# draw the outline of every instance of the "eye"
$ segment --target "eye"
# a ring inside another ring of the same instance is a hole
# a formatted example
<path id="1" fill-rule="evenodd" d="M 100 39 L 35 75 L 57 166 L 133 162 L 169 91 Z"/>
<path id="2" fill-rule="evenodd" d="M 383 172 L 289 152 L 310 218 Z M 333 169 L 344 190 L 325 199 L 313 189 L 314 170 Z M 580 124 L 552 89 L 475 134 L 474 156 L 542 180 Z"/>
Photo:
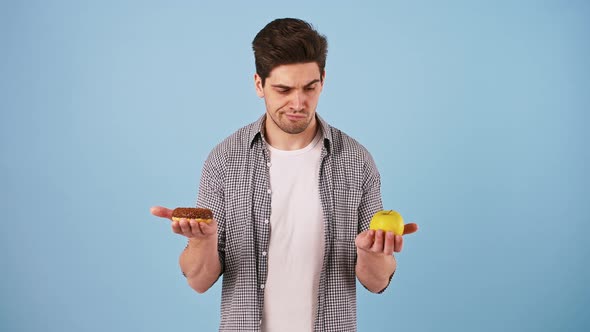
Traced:
<path id="1" fill-rule="evenodd" d="M 312 86 L 310 87 L 306 87 L 305 90 L 307 91 L 311 91 L 315 90 L 316 86 Z"/>
<path id="2" fill-rule="evenodd" d="M 277 91 L 281 94 L 288 94 L 290 91 L 290 89 L 278 89 Z"/>

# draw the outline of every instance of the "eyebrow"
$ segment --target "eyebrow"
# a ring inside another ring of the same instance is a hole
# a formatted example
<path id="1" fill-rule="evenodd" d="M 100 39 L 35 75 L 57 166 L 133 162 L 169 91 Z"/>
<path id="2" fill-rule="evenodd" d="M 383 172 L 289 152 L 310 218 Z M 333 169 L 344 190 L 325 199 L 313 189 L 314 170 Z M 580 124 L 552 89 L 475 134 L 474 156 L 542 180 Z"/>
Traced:
<path id="1" fill-rule="evenodd" d="M 286 89 L 290 89 L 293 87 L 281 84 L 271 84 L 271 86 L 275 88 Z M 308 87 L 316 83 L 320 82 L 320 80 L 318 79 L 314 79 L 305 85 L 304 87 Z"/>

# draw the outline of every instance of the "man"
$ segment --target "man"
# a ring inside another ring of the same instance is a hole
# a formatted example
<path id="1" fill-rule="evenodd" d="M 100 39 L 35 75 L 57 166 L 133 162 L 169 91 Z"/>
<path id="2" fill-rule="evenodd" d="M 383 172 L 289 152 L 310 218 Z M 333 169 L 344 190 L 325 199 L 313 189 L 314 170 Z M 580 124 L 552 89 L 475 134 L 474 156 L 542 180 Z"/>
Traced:
<path id="1" fill-rule="evenodd" d="M 180 257 L 180 266 L 190 286 L 202 294 L 223 274 L 220 331 L 356 331 L 356 277 L 371 292 L 380 293 L 387 287 L 397 267 L 393 253 L 401 251 L 403 239 L 389 232 L 367 230 L 371 217 L 382 208 L 379 174 L 372 158 L 366 149 L 341 131 L 328 125 L 315 111 L 325 81 L 326 39 L 304 21 L 296 19 L 277 19 L 262 29 L 253 40 L 256 68 L 254 79 L 256 92 L 265 102 L 266 112 L 259 120 L 238 130 L 213 149 L 204 165 L 196 206 L 209 208 L 213 211 L 215 220 L 211 224 L 182 221 L 172 222 L 172 231 L 188 237 L 188 244 Z M 171 218 L 171 209 L 155 206 L 151 212 L 158 217 Z M 417 224 L 406 224 L 405 233 L 417 231 Z"/>

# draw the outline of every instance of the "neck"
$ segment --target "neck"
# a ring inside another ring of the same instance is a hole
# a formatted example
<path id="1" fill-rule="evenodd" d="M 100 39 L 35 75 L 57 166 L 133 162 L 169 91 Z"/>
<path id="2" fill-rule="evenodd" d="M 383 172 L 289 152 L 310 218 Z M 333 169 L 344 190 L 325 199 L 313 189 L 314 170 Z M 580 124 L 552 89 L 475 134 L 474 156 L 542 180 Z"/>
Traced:
<path id="1" fill-rule="evenodd" d="M 318 130 L 318 120 L 314 117 L 312 121 L 304 131 L 298 134 L 294 134 L 286 133 L 277 126 L 272 119 L 269 119 L 267 114 L 265 121 L 264 129 L 265 131 L 265 138 L 268 144 L 277 149 L 287 151 L 302 149 L 312 142 Z"/>

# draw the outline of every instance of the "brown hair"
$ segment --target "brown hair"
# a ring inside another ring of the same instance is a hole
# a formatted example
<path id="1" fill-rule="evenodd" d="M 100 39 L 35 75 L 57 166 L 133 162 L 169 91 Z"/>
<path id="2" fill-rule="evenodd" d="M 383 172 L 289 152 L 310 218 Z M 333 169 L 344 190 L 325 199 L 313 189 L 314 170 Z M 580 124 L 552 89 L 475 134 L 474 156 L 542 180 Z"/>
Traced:
<path id="1" fill-rule="evenodd" d="M 323 77 L 327 54 L 327 40 L 325 36 L 321 35 L 314 29 L 312 25 L 302 20 L 293 18 L 283 18 L 274 20 L 266 25 L 263 29 L 258 32 L 252 43 L 255 58 L 256 72 L 261 78 L 263 87 L 267 77 L 274 68 L 281 65 L 289 64 L 315 62 L 318 64 L 321 77 Z"/>

